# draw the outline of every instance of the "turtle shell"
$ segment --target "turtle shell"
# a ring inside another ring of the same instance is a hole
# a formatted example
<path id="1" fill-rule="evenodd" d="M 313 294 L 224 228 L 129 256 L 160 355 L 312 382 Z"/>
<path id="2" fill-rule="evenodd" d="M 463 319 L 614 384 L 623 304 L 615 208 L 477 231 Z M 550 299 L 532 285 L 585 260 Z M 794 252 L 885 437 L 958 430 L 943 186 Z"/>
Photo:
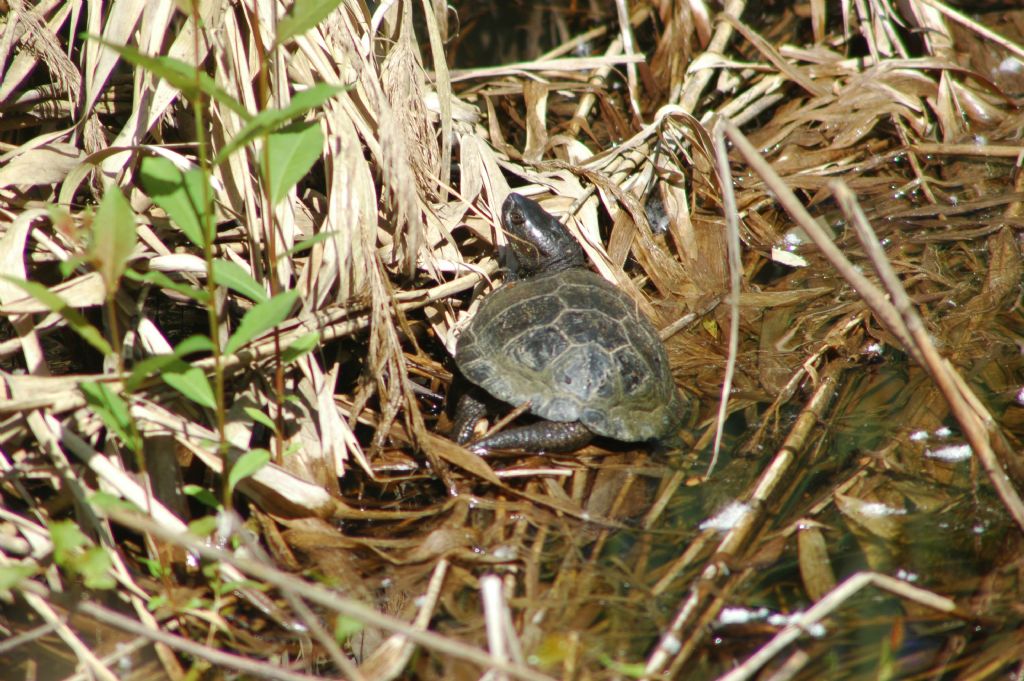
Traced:
<path id="1" fill-rule="evenodd" d="M 515 405 L 530 401 L 530 412 L 549 421 L 580 422 L 597 434 L 623 441 L 643 441 L 664 438 L 678 426 L 684 407 L 671 376 L 666 350 L 653 325 L 624 293 L 593 272 L 579 267 L 506 283 L 484 299 L 475 317 L 459 338 L 455 362 L 465 377 L 502 401 Z"/>

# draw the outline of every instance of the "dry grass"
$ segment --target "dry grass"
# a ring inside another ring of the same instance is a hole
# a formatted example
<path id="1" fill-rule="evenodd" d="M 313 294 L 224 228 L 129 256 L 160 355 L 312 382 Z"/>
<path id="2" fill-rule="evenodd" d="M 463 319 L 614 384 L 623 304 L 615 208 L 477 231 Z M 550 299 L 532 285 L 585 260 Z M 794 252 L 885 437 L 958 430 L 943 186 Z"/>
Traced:
<path id="1" fill-rule="evenodd" d="M 976 679 L 1024 674 L 1020 608 L 1024 469 L 1024 297 L 1022 293 L 1024 10 L 933 0 L 709 6 L 695 2 L 387 4 L 374 10 L 350 0 L 315 25 L 295 23 L 318 4 L 280 5 L 274 22 L 265 4 L 5 2 L 0 22 L 0 656 L 9 678 L 480 678 L 943 678 Z M 620 285 L 664 331 L 676 380 L 694 406 L 684 431 L 685 451 L 666 453 L 599 442 L 574 455 L 477 457 L 444 437 L 457 331 L 499 270 L 493 251 L 503 240 L 495 220 L 509 187 L 539 199 L 578 235 L 596 271 Z M 161 157 L 196 170 L 194 231 L 151 179 Z M 159 77 L 104 42 L 199 65 L 213 79 Z M 225 158 L 216 158 L 259 112 L 293 106 L 292 128 L 268 123 Z M 289 183 L 275 175 L 311 143 L 314 154 Z M 705 480 L 716 438 L 722 441 L 721 463 Z"/>

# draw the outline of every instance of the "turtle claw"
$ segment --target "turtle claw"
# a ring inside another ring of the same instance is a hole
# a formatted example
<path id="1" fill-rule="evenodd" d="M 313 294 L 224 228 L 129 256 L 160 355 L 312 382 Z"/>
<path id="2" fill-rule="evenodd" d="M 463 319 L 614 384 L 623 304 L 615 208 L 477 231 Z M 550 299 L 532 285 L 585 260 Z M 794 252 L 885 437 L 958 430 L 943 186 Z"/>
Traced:
<path id="1" fill-rule="evenodd" d="M 476 426 L 487 413 L 487 407 L 484 401 L 476 394 L 476 390 L 470 389 L 459 398 L 456 408 L 452 430 L 452 437 L 459 445 L 465 445 L 473 439 Z"/>

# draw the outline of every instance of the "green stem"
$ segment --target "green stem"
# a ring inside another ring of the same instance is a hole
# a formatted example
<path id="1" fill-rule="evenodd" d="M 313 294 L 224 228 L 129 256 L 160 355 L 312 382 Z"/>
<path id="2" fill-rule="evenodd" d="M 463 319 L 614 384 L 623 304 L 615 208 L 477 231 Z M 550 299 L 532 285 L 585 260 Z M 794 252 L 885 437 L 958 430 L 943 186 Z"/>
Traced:
<path id="1" fill-rule="evenodd" d="M 204 236 L 203 243 L 203 252 L 207 270 L 206 285 L 208 296 L 207 313 L 213 350 L 214 370 L 214 389 L 216 404 L 216 425 L 218 437 L 218 453 L 223 462 L 222 489 L 222 504 L 227 511 L 232 509 L 231 491 L 228 484 L 231 465 L 228 455 L 229 445 L 226 436 L 225 378 L 222 358 L 217 303 L 217 286 L 213 275 L 214 241 L 216 234 L 214 219 L 213 200 L 210 187 L 211 172 L 208 146 L 205 133 L 205 102 L 200 86 L 200 67 L 198 57 L 200 53 L 200 32 L 201 22 L 198 10 L 198 3 L 191 3 L 194 28 L 194 52 L 197 62 L 195 68 L 195 88 L 197 95 L 194 103 L 197 140 L 197 162 L 203 173 L 201 218 Z"/>
<path id="2" fill-rule="evenodd" d="M 126 372 L 124 364 L 122 341 L 117 320 L 116 303 L 116 297 L 118 282 L 113 285 L 113 290 L 107 292 L 106 303 L 104 307 L 107 318 L 107 325 L 115 360 L 115 376 L 124 377 Z M 132 441 L 124 444 L 131 449 L 138 470 L 143 479 L 146 495 L 147 505 L 151 500 L 150 495 L 151 487 L 148 480 L 143 451 L 133 444 L 142 442 L 135 418 L 129 418 L 128 422 L 132 437 Z M 123 390 L 126 401 L 130 401 L 131 394 Z"/>
<path id="3" fill-rule="evenodd" d="M 280 292 L 277 264 L 276 241 L 279 226 L 270 194 L 270 174 L 272 170 L 269 157 L 269 134 L 261 135 L 263 163 L 267 176 L 263 178 L 261 194 L 264 206 L 264 216 L 267 226 L 267 265 L 266 270 L 270 285 L 270 293 L 272 297 Z M 276 425 L 273 450 L 275 461 L 279 464 L 283 462 L 284 442 L 284 417 L 283 413 L 284 385 L 284 367 L 281 358 L 280 330 L 275 327 L 272 331 L 275 349 L 274 382 L 274 417 Z M 270 56 L 267 52 L 260 35 L 257 31 L 254 35 L 255 45 L 259 55 L 261 65 L 257 75 L 257 95 L 260 109 L 264 111 L 269 100 L 269 82 Z M 253 25 L 259 25 L 258 5 L 254 5 L 252 11 L 254 15 Z"/>

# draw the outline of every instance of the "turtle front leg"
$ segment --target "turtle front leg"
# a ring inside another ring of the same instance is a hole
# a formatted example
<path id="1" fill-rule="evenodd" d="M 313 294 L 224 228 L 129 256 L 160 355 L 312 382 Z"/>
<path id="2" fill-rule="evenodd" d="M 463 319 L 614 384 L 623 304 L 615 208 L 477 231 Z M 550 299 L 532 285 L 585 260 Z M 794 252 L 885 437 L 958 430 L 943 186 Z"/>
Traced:
<path id="1" fill-rule="evenodd" d="M 542 421 L 534 424 L 506 429 L 472 444 L 472 449 L 519 449 L 529 451 L 562 452 L 574 451 L 586 445 L 595 435 L 580 422 L 560 422 Z"/>

